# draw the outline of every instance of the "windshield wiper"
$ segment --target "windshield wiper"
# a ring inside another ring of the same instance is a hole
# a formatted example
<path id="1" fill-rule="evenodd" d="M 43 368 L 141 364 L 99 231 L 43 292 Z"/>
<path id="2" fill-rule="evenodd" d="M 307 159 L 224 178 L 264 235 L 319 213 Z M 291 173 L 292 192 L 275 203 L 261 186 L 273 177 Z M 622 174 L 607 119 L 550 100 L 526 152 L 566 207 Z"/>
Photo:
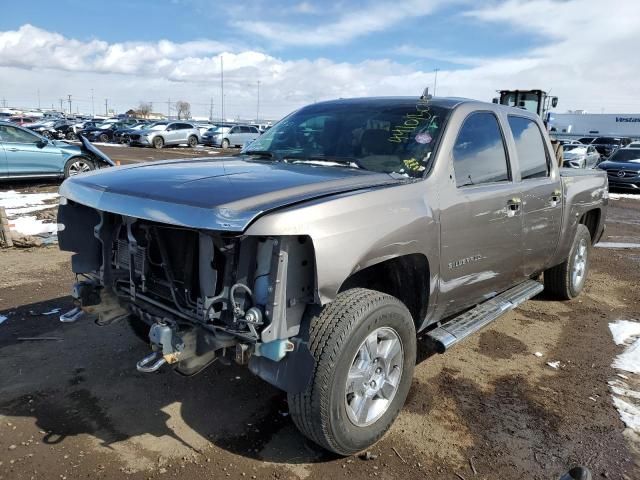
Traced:
<path id="1" fill-rule="evenodd" d="M 250 150 L 243 152 L 243 154 L 248 155 L 256 155 L 271 158 L 273 157 L 273 153 L 269 151 L 265 150 Z"/>
<path id="2" fill-rule="evenodd" d="M 290 155 L 284 155 L 283 158 L 285 161 L 290 160 L 295 160 L 301 162 L 307 161 L 312 162 L 317 162 L 334 163 L 346 166 L 353 168 L 361 168 L 357 161 L 357 159 L 353 157 L 347 157 L 319 155 L 288 154 Z"/>

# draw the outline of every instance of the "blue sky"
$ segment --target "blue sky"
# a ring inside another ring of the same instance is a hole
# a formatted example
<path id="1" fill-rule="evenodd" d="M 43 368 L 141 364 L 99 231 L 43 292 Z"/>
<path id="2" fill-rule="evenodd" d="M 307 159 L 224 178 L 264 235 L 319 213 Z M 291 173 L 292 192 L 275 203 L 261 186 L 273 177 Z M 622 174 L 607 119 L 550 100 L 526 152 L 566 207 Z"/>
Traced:
<path id="1" fill-rule="evenodd" d="M 413 95 L 434 82 L 434 69 L 438 68 L 438 94 L 489 99 L 501 88 L 544 88 L 561 97 L 559 111 L 572 108 L 613 111 L 640 111 L 640 93 L 635 83 L 623 81 L 640 70 L 634 45 L 640 44 L 636 19 L 640 17 L 640 2 L 632 0 L 610 0 L 605 12 L 597 0 L 447 0 L 267 1 L 158 0 L 58 1 L 31 0 L 27 9 L 14 2 L 5 3 L 0 20 L 0 72 L 5 80 L 0 96 L 23 104 L 36 102 L 39 89 L 41 103 L 51 104 L 71 92 L 78 100 L 78 108 L 88 108 L 90 83 L 95 97 L 109 99 L 118 111 L 141 101 L 162 101 L 169 97 L 187 99 L 202 113 L 212 101 L 220 108 L 219 70 L 220 56 L 225 56 L 225 103 L 232 115 L 248 115 L 254 110 L 255 92 L 260 81 L 264 115 L 279 116 L 307 102 L 339 96 L 385 95 Z M 612 93 L 606 97 L 601 94 L 603 87 Z"/>

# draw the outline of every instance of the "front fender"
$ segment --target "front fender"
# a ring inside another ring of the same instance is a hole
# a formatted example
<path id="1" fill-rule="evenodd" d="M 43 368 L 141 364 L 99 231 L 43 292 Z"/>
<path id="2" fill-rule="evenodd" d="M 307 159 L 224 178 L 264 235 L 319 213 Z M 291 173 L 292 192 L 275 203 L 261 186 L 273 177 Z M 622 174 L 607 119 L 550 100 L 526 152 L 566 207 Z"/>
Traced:
<path id="1" fill-rule="evenodd" d="M 316 300 L 323 305 L 332 301 L 347 278 L 358 271 L 386 260 L 405 255 L 418 253 L 426 256 L 430 265 L 438 266 L 437 256 L 439 249 L 439 231 L 433 211 L 428 205 L 424 191 L 424 181 L 367 190 L 363 192 L 343 194 L 308 202 L 271 213 L 260 218 L 247 229 L 246 234 L 275 236 L 282 235 L 306 235 L 312 239 L 316 257 L 316 271 L 317 281 Z M 429 284 L 433 285 L 439 269 L 433 268 Z"/>

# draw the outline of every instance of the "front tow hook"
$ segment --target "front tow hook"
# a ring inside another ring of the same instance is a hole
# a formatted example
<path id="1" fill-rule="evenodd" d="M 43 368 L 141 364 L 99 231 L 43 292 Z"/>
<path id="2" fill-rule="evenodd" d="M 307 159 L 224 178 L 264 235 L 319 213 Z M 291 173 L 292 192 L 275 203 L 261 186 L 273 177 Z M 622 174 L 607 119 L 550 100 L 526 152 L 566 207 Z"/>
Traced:
<path id="1" fill-rule="evenodd" d="M 137 362 L 136 367 L 139 372 L 146 373 L 151 373 L 155 372 L 168 362 L 167 361 L 160 352 L 153 352 Z"/>

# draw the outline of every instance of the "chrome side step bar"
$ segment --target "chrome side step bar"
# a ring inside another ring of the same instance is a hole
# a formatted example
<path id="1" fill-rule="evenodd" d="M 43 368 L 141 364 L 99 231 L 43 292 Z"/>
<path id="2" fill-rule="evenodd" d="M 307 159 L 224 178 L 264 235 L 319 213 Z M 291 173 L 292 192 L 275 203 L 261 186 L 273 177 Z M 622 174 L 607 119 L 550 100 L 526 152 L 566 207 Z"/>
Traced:
<path id="1" fill-rule="evenodd" d="M 438 353 L 442 353 L 466 337 L 478 331 L 508 311 L 514 309 L 522 303 L 543 291 L 544 287 L 541 283 L 533 280 L 528 280 L 490 299 L 468 311 L 450 320 L 426 334 L 435 344 Z"/>

